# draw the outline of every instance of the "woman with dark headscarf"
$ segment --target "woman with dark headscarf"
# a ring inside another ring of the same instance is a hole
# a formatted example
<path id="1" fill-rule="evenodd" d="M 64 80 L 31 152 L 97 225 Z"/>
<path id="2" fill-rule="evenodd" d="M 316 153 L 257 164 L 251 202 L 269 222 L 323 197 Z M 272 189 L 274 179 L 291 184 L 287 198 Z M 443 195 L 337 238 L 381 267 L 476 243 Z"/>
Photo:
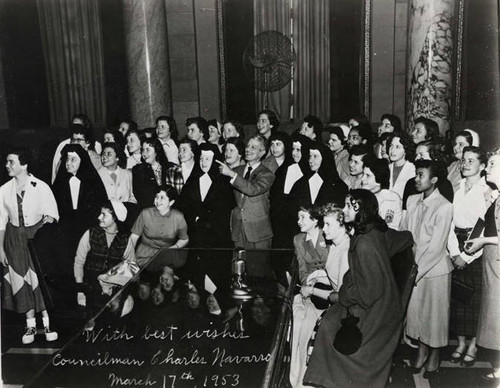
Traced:
<path id="1" fill-rule="evenodd" d="M 296 183 L 290 193 L 295 214 L 301 206 L 307 208 L 315 206 L 321 206 L 330 203 L 334 203 L 340 206 L 343 202 L 348 190 L 346 184 L 338 178 L 335 163 L 328 163 L 324 162 L 332 155 L 328 147 L 324 147 L 315 141 L 310 144 L 309 157 L 309 167 L 302 178 Z"/>
<path id="2" fill-rule="evenodd" d="M 344 222 L 354 228 L 354 234 L 351 239 L 348 257 L 349 269 L 344 276 L 342 285 L 337 293 L 333 293 L 330 298 L 335 304 L 324 314 L 320 323 L 306 373 L 303 380 L 305 385 L 328 387 L 342 387 L 346 386 L 365 387 L 384 387 L 387 382 L 392 364 L 392 356 L 399 341 L 404 312 L 400 296 L 389 259 L 396 254 L 412 247 L 413 241 L 410 232 L 400 232 L 389 229 L 378 213 L 378 203 L 375 195 L 365 189 L 352 190 L 345 200 L 345 205 L 343 210 Z M 360 320 L 357 324 L 362 336 L 362 341 L 358 350 L 349 355 L 339 352 L 333 345 L 335 337 L 342 324 L 341 320 L 347 316 L 348 312 Z"/>
<path id="3" fill-rule="evenodd" d="M 78 242 L 80 238 L 86 230 L 93 226 L 100 212 L 100 206 L 107 198 L 106 190 L 97 172 L 91 162 L 88 152 L 78 144 L 68 144 L 62 149 L 61 166 L 54 182 L 53 189 L 60 215 L 59 225 L 66 238 L 71 255 L 73 256 Z"/>
<path id="4" fill-rule="evenodd" d="M 285 162 L 276 170 L 275 174 L 276 178 L 270 192 L 270 213 L 273 232 L 273 248 L 289 248 L 293 247 L 293 236 L 299 232 L 299 230 L 296 225 L 297 214 L 295 206 L 292 206 L 290 199 L 290 194 L 293 187 L 309 170 L 308 162 L 309 158 L 309 151 L 312 141 L 304 135 L 298 134 L 294 134 L 290 139 L 289 146 L 290 150 L 285 150 L 285 154 L 290 153 L 291 157 L 285 158 Z"/>
<path id="5" fill-rule="evenodd" d="M 184 214 L 188 227 L 188 232 L 190 239 L 191 247 L 231 247 L 230 228 L 229 224 L 231 211 L 235 205 L 233 190 L 228 180 L 220 174 L 216 161 L 223 161 L 217 145 L 203 142 L 199 147 L 200 155 L 199 165 L 201 170 L 196 177 L 187 181 L 178 202 L 177 206 Z"/>

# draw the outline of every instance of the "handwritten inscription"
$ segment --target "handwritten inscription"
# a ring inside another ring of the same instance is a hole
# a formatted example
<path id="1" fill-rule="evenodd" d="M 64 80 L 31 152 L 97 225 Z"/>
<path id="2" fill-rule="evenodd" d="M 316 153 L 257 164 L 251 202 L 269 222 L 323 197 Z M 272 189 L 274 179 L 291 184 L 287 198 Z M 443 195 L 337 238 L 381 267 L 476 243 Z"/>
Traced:
<path id="1" fill-rule="evenodd" d="M 155 386 L 158 382 L 157 380 L 151 379 L 150 375 L 146 376 L 146 378 L 124 378 L 119 376 L 114 373 L 111 373 L 107 376 L 111 387 L 118 386 L 131 386 L 135 387 L 142 386 Z"/>
<path id="2" fill-rule="evenodd" d="M 226 349 L 217 347 L 212 351 L 215 356 L 212 365 L 216 365 L 222 368 L 226 364 L 256 363 L 263 362 L 269 362 L 271 355 L 269 354 L 262 354 L 254 355 L 256 354 L 248 355 L 226 355 Z"/>
<path id="3" fill-rule="evenodd" d="M 186 339 L 184 338 L 190 339 L 197 338 L 195 339 L 204 338 L 215 339 L 228 337 L 234 339 L 245 339 L 250 337 L 243 332 L 235 331 L 230 331 L 227 323 L 222 331 L 215 329 L 198 330 L 192 331 L 187 331 L 183 336 L 182 334 L 181 339 Z"/>
<path id="4" fill-rule="evenodd" d="M 197 365 L 208 364 L 204 357 L 199 356 L 198 350 L 195 350 L 190 356 L 186 356 L 176 357 L 174 349 L 170 349 L 165 357 L 163 355 L 162 350 L 158 350 L 153 356 L 150 361 L 150 365 L 163 365 L 167 364 L 172 365 L 182 365 L 186 366 L 193 365 Z"/>
<path id="5" fill-rule="evenodd" d="M 130 366 L 140 366 L 144 365 L 145 361 L 133 358 L 125 357 L 116 357 L 110 356 L 107 351 L 102 357 L 101 353 L 97 353 L 97 357 L 91 358 L 67 358 L 63 357 L 61 353 L 57 354 L 52 360 L 52 364 L 55 366 L 85 366 L 92 367 L 111 366 L 115 365 Z"/>

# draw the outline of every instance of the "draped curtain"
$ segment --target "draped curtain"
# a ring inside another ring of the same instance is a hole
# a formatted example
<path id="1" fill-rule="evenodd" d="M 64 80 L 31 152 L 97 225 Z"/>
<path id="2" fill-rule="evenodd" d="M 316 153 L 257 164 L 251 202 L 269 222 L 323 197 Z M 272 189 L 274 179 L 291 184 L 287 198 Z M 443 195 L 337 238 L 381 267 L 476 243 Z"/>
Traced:
<path id="1" fill-rule="evenodd" d="M 255 35 L 265 31 L 278 31 L 290 39 L 290 29 L 291 25 L 290 20 L 290 0 L 254 0 L 254 31 Z M 281 121 L 286 121 L 290 119 L 291 96 L 291 86 L 290 82 L 278 91 L 269 93 L 256 90 L 256 107 L 257 111 L 264 109 L 270 109 L 276 112 Z M 267 99 L 267 106 L 264 105 Z"/>
<path id="2" fill-rule="evenodd" d="M 294 101 L 295 117 L 300 120 L 308 114 L 316 115 L 325 122 L 331 117 L 330 106 L 330 19 L 329 0 L 316 0 L 312 1 L 292 0 L 294 13 L 294 43 L 296 54 L 294 77 Z"/>
<path id="3" fill-rule="evenodd" d="M 74 113 L 85 113 L 98 126 L 104 126 L 106 119 L 106 105 L 104 71 L 101 25 L 98 0 L 37 0 L 37 4 L 45 62 L 47 71 L 47 81 L 49 88 L 49 101 L 52 126 L 67 126 L 69 120 Z"/>
<path id="4" fill-rule="evenodd" d="M 290 83 L 277 92 L 267 93 L 268 106 L 264 107 L 266 99 L 265 92 L 256 91 L 256 104 L 257 110 L 268 108 L 274 110 L 283 121 L 292 118 L 301 119 L 308 114 L 313 114 L 324 120 L 328 120 L 330 116 L 330 43 L 329 0 L 254 0 L 254 8 L 255 34 L 268 30 L 275 30 L 292 39 L 295 53 L 293 90 Z"/>

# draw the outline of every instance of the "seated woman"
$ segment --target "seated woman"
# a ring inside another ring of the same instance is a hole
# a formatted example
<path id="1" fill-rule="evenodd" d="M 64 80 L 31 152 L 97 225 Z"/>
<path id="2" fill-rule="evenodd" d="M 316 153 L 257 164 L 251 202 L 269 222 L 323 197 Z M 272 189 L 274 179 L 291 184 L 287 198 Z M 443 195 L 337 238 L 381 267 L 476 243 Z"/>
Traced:
<path id="1" fill-rule="evenodd" d="M 223 145 L 222 150 L 224 157 L 225 163 L 232 169 L 245 164 L 244 156 L 245 154 L 245 144 L 243 140 L 239 138 L 235 137 L 230 137 L 232 138 L 227 139 L 226 143 Z"/>
<path id="2" fill-rule="evenodd" d="M 169 166 L 175 166 L 167 160 L 162 145 L 158 139 L 148 138 L 143 140 L 142 149 L 142 154 L 143 162 L 133 167 L 132 171 L 133 177 L 133 192 L 138 204 L 141 209 L 147 208 L 152 206 L 155 199 L 155 193 L 157 188 L 166 182 L 166 173 Z"/>
<path id="3" fill-rule="evenodd" d="M 318 329 L 309 363 L 303 380 L 304 384 L 327 387 L 361 386 L 382 387 L 386 385 L 392 364 L 392 357 L 399 341 L 402 325 L 404 310 L 389 259 L 393 254 L 412 247 L 413 241 L 410 232 L 400 232 L 389 229 L 378 213 L 378 203 L 375 195 L 366 190 L 358 189 L 350 192 L 345 201 L 343 212 L 345 222 L 354 228 L 354 234 L 351 239 L 348 257 L 349 269 L 343 278 L 343 283 L 338 293 L 333 293 L 329 298 L 336 303 L 324 314 Z M 349 355 L 341 354 L 333 345 L 336 334 L 342 325 L 341 320 L 346 317 L 348 311 L 354 316 L 359 318 L 357 325 L 362 335 L 362 343 L 357 351 Z"/>
<path id="4" fill-rule="evenodd" d="M 364 162 L 363 176 L 361 182 L 361 188 L 371 191 L 376 196 L 379 206 L 379 215 L 387 224 L 387 226 L 398 231 L 402 216 L 402 205 L 401 198 L 395 192 L 388 190 L 389 184 L 389 171 L 388 162 L 384 159 L 377 159 L 373 157 L 368 157 Z"/>
<path id="5" fill-rule="evenodd" d="M 110 200 L 105 201 L 101 207 L 101 212 L 98 218 L 99 226 L 93 227 L 85 232 L 79 242 L 74 261 L 74 275 L 76 283 L 82 283 L 85 281 L 90 287 L 92 294 L 98 296 L 101 294 L 101 287 L 97 277 L 122 261 L 135 261 L 135 257 L 133 245 L 129 239 L 129 233 L 123 232 L 121 227 L 127 216 L 127 209 L 121 202 L 115 199 Z M 86 299 L 84 293 L 78 293 L 77 299 L 79 305 L 86 305 Z"/>
<path id="6" fill-rule="evenodd" d="M 123 152 L 118 147 L 116 143 L 112 143 L 104 142 L 101 157 L 102 166 L 98 171 L 107 193 L 108 198 L 117 200 L 123 202 L 137 203 L 133 193 L 132 180 L 132 173 L 128 170 L 124 169 L 119 165 L 125 157 Z"/>
<path id="7" fill-rule="evenodd" d="M 64 147 L 62 151 L 62 164 L 65 168 L 60 168 L 54 182 L 53 189 L 60 215 L 59 225 L 61 230 L 65 237 L 69 257 L 73 257 L 75 253 L 78 242 L 86 230 L 93 226 L 101 210 L 100 206 L 107 198 L 106 190 L 96 170 L 92 165 L 89 155 L 79 144 L 69 144 Z M 69 271 L 72 266 L 68 266 Z"/>
<path id="8" fill-rule="evenodd" d="M 142 160 L 142 149 L 143 135 L 139 133 L 140 132 L 136 129 L 131 129 L 127 132 L 126 137 L 126 150 L 128 154 L 126 165 L 127 170 L 132 170 L 135 165 L 141 164 Z"/>
<path id="9" fill-rule="evenodd" d="M 191 247 L 232 247 L 232 242 L 230 232 L 230 214 L 235 205 L 235 200 L 232 187 L 227 179 L 220 174 L 216 160 L 222 160 L 216 144 L 203 143 L 199 146 L 200 154 L 199 164 L 202 172 L 197 178 L 189 179 L 183 188 L 182 194 L 177 203 L 178 209 L 184 214 L 188 227 L 188 232 L 190 239 Z"/>
<path id="10" fill-rule="evenodd" d="M 165 248 L 183 248 L 188 244 L 189 240 L 187 232 L 187 225 L 183 215 L 180 211 L 171 208 L 177 198 L 177 192 L 173 187 L 163 185 L 157 187 L 155 191 L 154 207 L 143 209 L 133 225 L 130 238 L 134 247 L 135 247 L 140 236 L 141 241 L 136 250 L 136 260 L 140 267 L 144 267 L 156 253 Z"/>
<path id="11" fill-rule="evenodd" d="M 342 221 L 342 209 L 332 204 L 327 204 L 320 214 L 315 210 L 299 210 L 299 225 L 302 232 L 294 237 L 294 241 L 296 257 L 299 264 L 299 276 L 302 287 L 300 294 L 294 297 L 293 308 L 293 325 L 292 348 L 290 372 L 290 380 L 292 387 L 302 387 L 302 381 L 306 368 L 308 342 L 312 333 L 316 322 L 326 305 L 319 309 L 312 300 L 315 297 L 327 301 L 332 290 L 337 292 L 342 283 L 342 278 L 348 268 L 347 257 L 349 246 L 349 237 Z M 325 238 L 330 240 L 334 243 L 330 248 L 325 244 Z M 316 287 L 316 283 L 324 283 L 327 287 Z M 320 227 L 323 223 L 324 238 Z"/>

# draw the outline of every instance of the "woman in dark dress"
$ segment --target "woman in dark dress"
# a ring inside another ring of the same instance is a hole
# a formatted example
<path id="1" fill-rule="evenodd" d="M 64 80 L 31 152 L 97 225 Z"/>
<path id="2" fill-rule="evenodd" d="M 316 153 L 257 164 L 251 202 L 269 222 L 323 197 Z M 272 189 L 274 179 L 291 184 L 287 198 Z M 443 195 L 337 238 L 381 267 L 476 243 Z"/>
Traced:
<path id="1" fill-rule="evenodd" d="M 59 225 L 67 243 L 68 254 L 68 258 L 73 257 L 79 240 L 85 231 L 94 225 L 100 212 L 100 205 L 107 200 L 107 194 L 101 179 L 92 164 L 88 153 L 78 144 L 68 144 L 62 149 L 61 167 L 58 171 L 53 187 L 54 194 L 56 199 L 60 215 Z M 72 269 L 72 262 L 68 261 L 70 273 Z"/>
<path id="2" fill-rule="evenodd" d="M 309 170 L 308 162 L 311 140 L 303 135 L 299 134 L 294 134 L 287 145 L 291 149 L 285 149 L 285 154 L 291 154 L 285 157 L 285 162 L 276 170 L 275 174 L 276 178 L 270 191 L 270 213 L 272 226 L 274 234 L 272 244 L 273 248 L 293 248 L 293 236 L 299 232 L 299 230 L 296 225 L 297 213 L 295 208 L 290 201 L 290 193 L 293 187 L 299 179 L 303 177 Z M 287 225 L 287 227 L 282 226 Z"/>
<path id="3" fill-rule="evenodd" d="M 349 269 L 344 276 L 342 285 L 338 293 L 331 293 L 331 300 L 335 303 L 326 313 L 320 323 L 312 353 L 303 382 L 310 385 L 324 387 L 344 387 L 348 385 L 358 387 L 385 387 L 392 364 L 392 356 L 398 343 L 402 326 L 404 311 L 390 263 L 390 257 L 412 246 L 413 242 L 410 232 L 400 232 L 389 229 L 383 220 L 378 216 L 378 203 L 375 195 L 368 190 L 351 190 L 345 201 L 343 212 L 345 222 L 354 226 L 354 235 L 352 236 L 348 255 Z M 363 335 L 360 348 L 352 354 L 345 355 L 336 350 L 333 345 L 336 333 L 341 328 L 341 320 L 347 316 L 347 311 L 359 319 L 357 325 Z"/>
<path id="4" fill-rule="evenodd" d="M 191 247 L 214 247 L 218 248 L 231 247 L 232 243 L 229 224 L 231 211 L 235 205 L 233 190 L 227 178 L 221 175 L 216 160 L 221 161 L 222 157 L 216 144 L 202 143 L 199 148 L 200 152 L 200 165 L 201 171 L 196 178 L 187 180 L 176 206 L 184 214 L 188 227 L 188 231 Z"/>
<path id="5" fill-rule="evenodd" d="M 297 181 L 290 192 L 290 197 L 292 202 L 292 206 L 295 213 L 302 207 L 308 208 L 322 206 L 328 203 L 334 203 L 341 206 L 343 203 L 348 190 L 346 185 L 339 177 L 334 163 L 327 163 L 328 157 L 331 152 L 329 148 L 320 146 L 318 142 L 312 142 L 309 149 L 309 167 L 302 178 Z"/>
<path id="6" fill-rule="evenodd" d="M 156 189 L 166 182 L 166 173 L 168 168 L 175 165 L 167 161 L 162 145 L 158 139 L 150 138 L 146 138 L 142 145 L 142 156 L 143 162 L 133 167 L 132 172 L 133 192 L 136 199 L 138 207 L 141 209 L 152 207 L 154 203 Z"/>

